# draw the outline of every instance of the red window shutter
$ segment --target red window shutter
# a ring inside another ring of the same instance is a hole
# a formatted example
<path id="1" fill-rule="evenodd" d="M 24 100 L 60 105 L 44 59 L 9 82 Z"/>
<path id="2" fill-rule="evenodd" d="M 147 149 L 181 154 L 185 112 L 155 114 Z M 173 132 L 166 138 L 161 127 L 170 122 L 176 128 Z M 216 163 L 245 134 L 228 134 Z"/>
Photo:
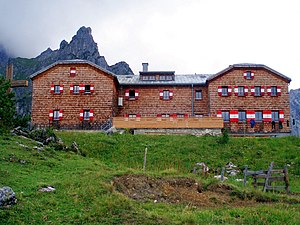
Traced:
<path id="1" fill-rule="evenodd" d="M 169 98 L 170 100 L 173 99 L 173 90 L 170 90 L 169 93 Z"/>
<path id="2" fill-rule="evenodd" d="M 221 119 L 222 115 L 222 111 L 221 110 L 217 110 L 217 117 L 220 117 Z"/>
<path id="3" fill-rule="evenodd" d="M 253 72 L 251 72 L 251 79 L 255 79 L 254 78 L 255 73 Z"/>
<path id="4" fill-rule="evenodd" d="M 251 95 L 254 96 L 255 94 L 255 86 L 251 86 Z"/>
<path id="5" fill-rule="evenodd" d="M 138 100 L 139 96 L 139 91 L 137 90 L 135 90 L 135 100 Z"/>
<path id="6" fill-rule="evenodd" d="M 263 121 L 266 122 L 271 122 L 272 120 L 272 111 L 270 110 L 264 110 L 263 113 Z"/>
<path id="7" fill-rule="evenodd" d="M 53 119 L 53 110 L 49 110 L 49 120 L 52 121 Z"/>
<path id="8" fill-rule="evenodd" d="M 268 96 L 271 96 L 271 86 L 267 86 L 267 92 Z"/>
<path id="9" fill-rule="evenodd" d="M 279 86 L 277 86 L 277 96 L 281 96 L 281 87 Z"/>
<path id="10" fill-rule="evenodd" d="M 228 96 L 231 96 L 232 94 L 232 87 L 230 86 L 228 86 Z"/>
<path id="11" fill-rule="evenodd" d="M 70 84 L 70 93 L 72 94 L 74 91 L 74 85 L 72 84 Z"/>
<path id="12" fill-rule="evenodd" d="M 279 112 L 279 121 L 284 122 L 284 112 L 285 111 L 281 110 Z"/>
<path id="13" fill-rule="evenodd" d="M 238 111 L 236 110 L 231 110 L 230 113 L 230 122 L 238 122 Z"/>
<path id="14" fill-rule="evenodd" d="M 79 91 L 80 93 L 84 93 L 85 89 L 85 85 L 84 84 L 80 84 L 79 87 Z"/>
<path id="15" fill-rule="evenodd" d="M 238 96 L 238 86 L 234 86 L 234 92 L 235 96 Z"/>
<path id="16" fill-rule="evenodd" d="M 264 86 L 261 86 L 261 96 L 264 96 L 265 92 L 265 90 Z"/>
<path id="17" fill-rule="evenodd" d="M 70 67 L 70 76 L 75 76 L 76 74 L 76 68 L 72 67 L 71 69 Z"/>
<path id="18" fill-rule="evenodd" d="M 187 114 L 184 114 L 184 117 L 187 118 L 189 117 L 189 114 L 185 113 Z"/>
<path id="19" fill-rule="evenodd" d="M 50 93 L 53 94 L 54 92 L 54 84 L 51 84 L 51 86 Z"/>
<path id="20" fill-rule="evenodd" d="M 163 99 L 163 90 L 160 90 L 160 91 L 159 95 L 161 100 Z"/>
<path id="21" fill-rule="evenodd" d="M 129 89 L 126 89 L 125 92 L 125 99 L 128 100 L 129 100 Z"/>
<path id="22" fill-rule="evenodd" d="M 248 86 L 244 86 L 244 95 L 247 96 L 248 96 L 248 92 L 249 92 Z"/>
<path id="23" fill-rule="evenodd" d="M 94 84 L 90 84 L 90 92 L 93 93 L 94 93 Z"/>
<path id="24" fill-rule="evenodd" d="M 64 85 L 62 84 L 60 84 L 60 93 L 64 93 L 63 92 Z"/>
<path id="25" fill-rule="evenodd" d="M 62 120 L 63 118 L 63 110 L 59 110 L 59 120 Z"/>
<path id="26" fill-rule="evenodd" d="M 255 120 L 255 111 L 251 110 L 247 110 L 246 113 L 247 122 L 250 122 L 250 120 Z"/>
<path id="27" fill-rule="evenodd" d="M 218 86 L 218 95 L 221 96 L 222 96 L 222 86 Z"/>
<path id="28" fill-rule="evenodd" d="M 94 110 L 91 109 L 90 112 L 89 116 L 90 114 L 90 118 L 91 122 L 94 118 Z"/>
<path id="29" fill-rule="evenodd" d="M 82 121 L 84 117 L 83 113 L 84 115 L 84 110 L 82 108 L 80 111 L 80 121 Z"/>
<path id="30" fill-rule="evenodd" d="M 136 114 L 136 117 L 139 118 L 141 117 L 141 114 Z"/>
<path id="31" fill-rule="evenodd" d="M 162 117 L 162 114 L 157 114 L 157 117 Z"/>

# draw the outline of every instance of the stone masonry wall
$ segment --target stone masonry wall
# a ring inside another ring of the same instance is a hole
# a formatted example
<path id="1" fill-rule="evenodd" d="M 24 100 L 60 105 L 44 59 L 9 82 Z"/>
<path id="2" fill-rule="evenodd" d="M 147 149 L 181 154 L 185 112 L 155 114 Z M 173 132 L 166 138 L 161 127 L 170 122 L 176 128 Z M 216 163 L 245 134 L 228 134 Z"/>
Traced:
<path id="1" fill-rule="evenodd" d="M 57 65 L 34 78 L 33 81 L 33 90 L 32 94 L 33 98 L 32 105 L 32 124 L 40 127 L 49 125 L 49 110 L 63 110 L 63 116 L 61 121 L 53 121 L 61 127 L 70 128 L 79 128 L 84 125 L 92 126 L 96 127 L 103 122 L 112 117 L 112 116 L 117 109 L 116 107 L 117 101 L 117 91 L 114 79 L 111 75 L 104 72 L 87 64 L 73 64 L 68 65 Z M 94 84 L 94 93 L 88 94 L 82 93 L 76 94 L 70 93 L 70 84 Z M 94 119 L 91 121 L 80 121 L 80 109 L 94 109 Z M 57 85 L 61 84 L 64 86 L 63 93 L 59 94 L 50 93 L 51 83 Z M 72 67 L 76 68 L 76 75 L 73 77 L 70 76 L 70 68 Z"/>
<path id="2" fill-rule="evenodd" d="M 290 120 L 289 96 L 288 87 L 288 81 L 271 72 L 264 69 L 242 69 L 235 68 L 220 76 L 210 81 L 208 85 L 209 101 L 209 114 L 216 117 L 218 110 L 226 111 L 235 110 L 252 110 L 257 111 L 270 110 L 275 111 L 284 110 L 284 116 L 283 129 L 279 129 L 278 123 L 275 124 L 275 129 L 272 129 L 271 122 L 256 122 L 255 127 L 251 129 L 249 122 L 225 122 L 224 126 L 229 128 L 233 132 L 270 132 L 274 131 L 287 132 L 291 131 L 289 126 Z M 234 95 L 234 86 L 248 86 L 249 90 L 248 96 L 240 97 Z M 218 95 L 218 86 L 227 86 L 227 85 L 232 87 L 232 96 L 223 97 Z M 264 86 L 265 92 L 264 96 L 256 97 L 251 95 L 251 86 Z M 267 86 L 281 86 L 281 96 L 268 96 L 267 91 Z M 255 72 L 254 79 L 250 80 L 245 79 L 243 76 L 244 71 L 250 71 Z"/>

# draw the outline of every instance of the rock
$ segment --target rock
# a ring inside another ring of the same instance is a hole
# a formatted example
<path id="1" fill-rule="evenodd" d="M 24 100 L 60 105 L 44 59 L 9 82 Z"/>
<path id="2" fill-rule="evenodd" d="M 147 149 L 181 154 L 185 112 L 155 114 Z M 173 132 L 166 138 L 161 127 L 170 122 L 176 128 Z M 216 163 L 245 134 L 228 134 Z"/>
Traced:
<path id="1" fill-rule="evenodd" d="M 104 133 L 109 134 L 113 134 L 118 132 L 118 131 L 114 126 L 110 128 Z"/>
<path id="2" fill-rule="evenodd" d="M 77 153 L 77 154 L 81 154 L 81 152 L 79 148 L 77 143 L 75 141 L 71 144 L 70 149 L 71 151 Z"/>
<path id="3" fill-rule="evenodd" d="M 3 186 L 5 187 L 0 188 L 0 207 L 6 206 L 10 206 L 16 204 L 17 200 L 15 196 L 15 194 L 13 190 L 9 187 L 7 186 Z"/>
<path id="4" fill-rule="evenodd" d="M 42 147 L 34 146 L 33 148 L 34 150 L 43 151 L 45 149 Z"/>
<path id="5" fill-rule="evenodd" d="M 213 177 L 217 179 L 220 180 L 221 180 L 221 175 L 217 175 Z M 223 178 L 223 181 L 228 180 L 228 179 L 225 175 Z"/>
<path id="6" fill-rule="evenodd" d="M 40 188 L 39 191 L 42 192 L 52 192 L 56 190 L 53 186 L 48 186 L 44 188 Z"/>

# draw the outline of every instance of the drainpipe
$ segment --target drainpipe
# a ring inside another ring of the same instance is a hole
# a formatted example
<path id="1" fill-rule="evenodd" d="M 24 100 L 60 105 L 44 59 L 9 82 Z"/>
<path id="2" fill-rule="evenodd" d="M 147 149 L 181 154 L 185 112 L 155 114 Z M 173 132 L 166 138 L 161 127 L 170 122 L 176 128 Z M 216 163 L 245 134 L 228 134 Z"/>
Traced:
<path id="1" fill-rule="evenodd" d="M 194 86 L 195 85 L 191 84 L 192 90 L 192 115 L 194 118 Z"/>

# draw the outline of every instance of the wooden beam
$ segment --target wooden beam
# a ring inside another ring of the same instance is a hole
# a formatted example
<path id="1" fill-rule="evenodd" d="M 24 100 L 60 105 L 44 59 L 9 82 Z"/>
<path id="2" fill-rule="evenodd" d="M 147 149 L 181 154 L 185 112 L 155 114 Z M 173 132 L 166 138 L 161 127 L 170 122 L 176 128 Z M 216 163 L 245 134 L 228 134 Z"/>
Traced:
<path id="1" fill-rule="evenodd" d="M 11 83 L 11 88 L 20 87 L 28 87 L 28 81 L 26 80 L 12 80 Z"/>
<path id="2" fill-rule="evenodd" d="M 13 64 L 8 64 L 6 67 L 6 80 L 10 80 L 11 82 L 11 88 L 22 87 L 28 87 L 28 81 L 26 80 L 13 80 Z"/>

